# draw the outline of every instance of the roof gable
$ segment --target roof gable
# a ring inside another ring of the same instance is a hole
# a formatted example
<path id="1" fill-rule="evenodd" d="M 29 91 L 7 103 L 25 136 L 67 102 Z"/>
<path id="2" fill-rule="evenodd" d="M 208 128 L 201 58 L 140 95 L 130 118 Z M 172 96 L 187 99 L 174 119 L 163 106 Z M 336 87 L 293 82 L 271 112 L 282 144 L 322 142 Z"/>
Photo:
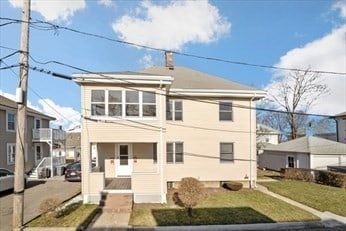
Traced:
<path id="1" fill-rule="evenodd" d="M 0 106 L 3 106 L 14 109 L 17 109 L 17 103 L 14 101 L 8 98 L 1 95 L 0 96 Z M 42 117 L 49 120 L 55 120 L 55 118 L 42 113 L 36 110 L 29 107 L 27 107 L 27 112 L 33 115 L 41 116 Z"/>

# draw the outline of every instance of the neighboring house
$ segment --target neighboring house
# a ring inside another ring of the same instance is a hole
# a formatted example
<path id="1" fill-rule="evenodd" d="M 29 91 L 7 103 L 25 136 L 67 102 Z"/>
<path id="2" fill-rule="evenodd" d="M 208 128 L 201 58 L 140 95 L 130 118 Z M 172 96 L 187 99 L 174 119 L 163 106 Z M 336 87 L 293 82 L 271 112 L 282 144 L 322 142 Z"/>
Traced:
<path id="1" fill-rule="evenodd" d="M 66 161 L 70 162 L 73 161 L 80 160 L 81 146 L 81 132 L 69 131 L 67 132 L 66 133 L 66 143 L 61 145 L 57 148 L 53 150 L 53 156 L 60 157 L 65 157 Z"/>
<path id="2" fill-rule="evenodd" d="M 263 124 L 257 124 L 256 129 L 256 135 L 257 153 L 259 154 L 263 153 L 263 149 L 269 144 L 275 144 L 275 145 L 279 143 L 279 136 L 281 133 L 281 132 L 277 130 Z"/>
<path id="3" fill-rule="evenodd" d="M 346 143 L 346 112 L 344 112 L 339 114 L 338 114 L 333 117 L 335 118 L 337 125 L 337 141 L 339 142 Z"/>
<path id="4" fill-rule="evenodd" d="M 279 170 L 282 168 L 297 168 L 320 169 L 327 169 L 327 166 L 341 166 L 346 164 L 346 144 L 341 143 L 321 138 L 311 136 L 307 136 L 275 145 L 270 145 L 265 148 L 263 153 L 259 157 L 259 167 L 275 170 Z"/>
<path id="5" fill-rule="evenodd" d="M 167 189 L 174 186 L 184 177 L 195 177 L 208 186 L 219 186 L 221 182 L 232 180 L 244 182 L 248 186 L 254 186 L 256 179 L 256 114 L 254 101 L 264 97 L 266 92 L 257 89 L 183 67 L 174 67 L 168 62 L 166 67 L 153 67 L 140 72 L 120 72 L 75 74 L 74 79 L 81 87 L 82 122 L 81 143 L 82 178 L 82 193 L 84 202 L 99 202 L 102 193 L 131 192 L 136 203 L 152 202 L 165 203 Z M 94 154 L 96 158 L 97 172 L 93 171 L 91 165 Z M 167 57 L 172 58 L 168 52 Z"/>
<path id="6" fill-rule="evenodd" d="M 28 107 L 27 110 L 26 134 L 24 147 L 25 149 L 25 172 L 29 172 L 36 166 L 46 157 L 50 156 L 51 150 L 51 145 L 47 142 L 52 140 L 46 138 L 49 138 L 52 131 L 49 127 L 50 120 L 55 120 L 55 118 L 46 115 L 33 109 Z M 17 102 L 0 95 L 0 168 L 8 168 L 14 171 L 16 138 L 16 130 L 17 122 L 16 124 Z"/>

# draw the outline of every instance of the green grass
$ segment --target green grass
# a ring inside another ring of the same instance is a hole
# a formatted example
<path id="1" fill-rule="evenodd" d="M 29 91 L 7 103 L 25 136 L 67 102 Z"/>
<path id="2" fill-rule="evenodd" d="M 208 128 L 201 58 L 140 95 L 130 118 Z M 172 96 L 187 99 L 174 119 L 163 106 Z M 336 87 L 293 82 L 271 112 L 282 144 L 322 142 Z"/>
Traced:
<path id="1" fill-rule="evenodd" d="M 98 206 L 93 204 L 82 204 L 82 202 L 78 202 L 80 203 L 75 203 L 68 206 L 64 209 L 63 215 L 57 218 L 48 213 L 44 214 L 30 222 L 27 226 L 30 227 L 85 227 L 91 220 L 96 214 Z"/>
<path id="2" fill-rule="evenodd" d="M 279 171 L 265 170 L 263 170 L 259 168 L 257 170 L 257 178 L 260 179 L 279 179 L 281 178 L 280 173 Z"/>
<path id="3" fill-rule="evenodd" d="M 307 182 L 299 181 L 288 181 L 268 182 L 261 182 L 262 185 L 266 186 L 269 190 L 279 194 L 316 209 L 320 211 L 328 211 L 342 216 L 346 216 L 346 208 L 345 204 L 346 200 L 346 190 L 344 189 Z"/>
<path id="4" fill-rule="evenodd" d="M 141 204 L 135 205 L 130 218 L 130 225 L 137 226 L 162 226 L 197 225 L 239 224 L 262 223 L 305 221 L 319 220 L 317 217 L 305 211 L 290 205 L 286 203 L 257 191 L 244 190 L 235 192 L 233 191 L 210 194 L 208 198 L 193 210 L 193 218 L 188 217 L 186 210 L 175 205 L 170 201 L 165 205 Z"/>

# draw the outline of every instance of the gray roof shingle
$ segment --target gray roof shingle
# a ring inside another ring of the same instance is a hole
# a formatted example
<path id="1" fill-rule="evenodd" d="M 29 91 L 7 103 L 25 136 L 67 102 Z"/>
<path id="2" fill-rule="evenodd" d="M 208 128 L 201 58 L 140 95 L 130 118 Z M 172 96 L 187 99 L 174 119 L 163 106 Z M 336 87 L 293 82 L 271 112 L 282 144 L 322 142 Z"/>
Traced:
<path id="1" fill-rule="evenodd" d="M 295 152 L 315 154 L 322 154 L 327 155 L 338 154 L 342 154 L 346 155 L 346 144 L 341 143 L 321 138 L 317 137 L 309 136 L 299 138 L 276 145 L 268 145 L 264 150 L 272 151 L 291 152 Z"/>
<path id="2" fill-rule="evenodd" d="M 152 67 L 141 71 L 141 73 L 146 74 L 160 75 L 164 75 L 173 76 L 174 80 L 171 88 L 176 89 L 200 89 L 211 90 L 215 89 L 222 90 L 236 90 L 255 91 L 260 90 L 246 85 L 241 84 L 215 76 L 205 73 L 200 72 L 189 68 L 183 67 L 174 67 L 173 71 L 166 67 L 160 66 L 155 66 L 157 67 Z"/>

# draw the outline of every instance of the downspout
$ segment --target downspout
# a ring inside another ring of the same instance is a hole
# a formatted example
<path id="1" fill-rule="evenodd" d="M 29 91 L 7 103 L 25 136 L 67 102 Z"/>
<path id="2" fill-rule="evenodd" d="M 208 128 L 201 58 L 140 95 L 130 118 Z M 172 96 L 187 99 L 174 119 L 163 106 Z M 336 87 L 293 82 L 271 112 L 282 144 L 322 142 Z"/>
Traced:
<path id="1" fill-rule="evenodd" d="M 160 125 L 160 143 L 159 147 L 160 153 L 159 161 L 160 165 L 160 177 L 161 182 L 160 186 L 161 194 L 161 203 L 165 203 L 167 201 L 165 201 L 163 196 L 164 194 L 164 186 L 163 167 L 163 129 L 163 110 L 165 110 L 162 105 L 162 80 L 160 80 L 160 93 L 159 97 L 160 113 L 160 122 L 159 127 Z"/>
<path id="2" fill-rule="evenodd" d="M 253 165 L 252 153 L 253 151 L 253 143 L 252 126 L 252 112 L 253 114 L 252 103 L 253 101 L 256 97 L 256 92 L 255 94 L 250 100 L 250 177 L 250 188 L 256 187 L 256 180 L 253 180 L 253 169 L 252 171 Z M 254 185 L 253 183 L 254 181 Z"/>

